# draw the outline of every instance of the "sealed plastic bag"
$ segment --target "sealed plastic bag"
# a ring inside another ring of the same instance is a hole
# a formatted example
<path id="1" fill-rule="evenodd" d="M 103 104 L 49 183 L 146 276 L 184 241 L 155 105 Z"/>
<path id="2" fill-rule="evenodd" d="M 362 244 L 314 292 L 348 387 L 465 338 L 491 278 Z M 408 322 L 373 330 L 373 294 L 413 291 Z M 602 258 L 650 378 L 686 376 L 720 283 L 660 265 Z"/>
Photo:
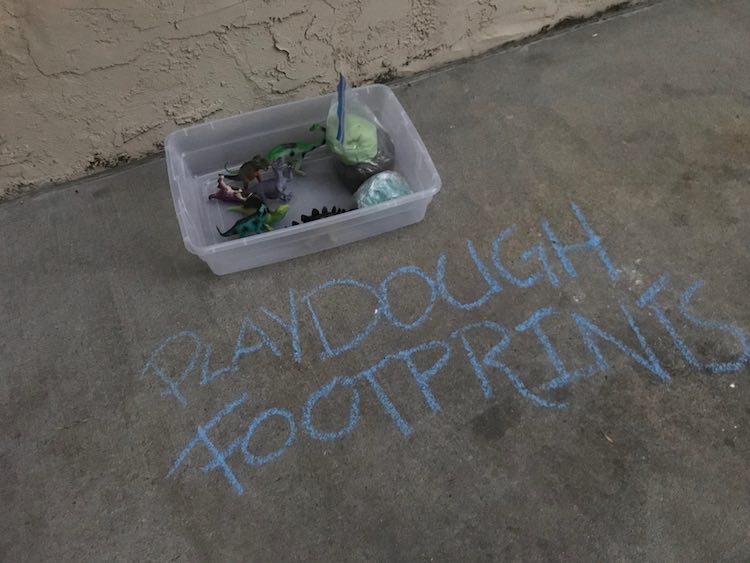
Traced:
<path id="1" fill-rule="evenodd" d="M 397 172 L 393 171 L 384 171 L 373 176 L 364 182 L 354 194 L 354 198 L 358 208 L 368 207 L 407 195 L 412 192 L 405 178 Z"/>
<path id="2" fill-rule="evenodd" d="M 355 91 L 348 88 L 345 80 L 342 74 L 337 90 L 337 96 L 331 104 L 326 124 L 326 142 L 336 158 L 334 164 L 337 173 L 346 187 L 353 193 L 370 177 L 380 172 L 394 168 L 394 145 L 388 134 L 382 127 L 373 113 Z"/>

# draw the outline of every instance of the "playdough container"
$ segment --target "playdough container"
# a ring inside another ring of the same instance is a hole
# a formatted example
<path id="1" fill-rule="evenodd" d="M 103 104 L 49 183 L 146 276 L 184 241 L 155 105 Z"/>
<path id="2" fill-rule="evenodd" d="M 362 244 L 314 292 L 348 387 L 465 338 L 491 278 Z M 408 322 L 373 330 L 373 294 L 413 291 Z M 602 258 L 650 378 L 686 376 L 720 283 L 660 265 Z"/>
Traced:
<path id="1" fill-rule="evenodd" d="M 220 236 L 216 228 L 227 230 L 241 215 L 226 209 L 227 205 L 217 201 L 208 201 L 208 195 L 215 189 L 218 174 L 224 173 L 225 162 L 233 169 L 256 154 L 264 155 L 278 143 L 320 140 L 322 131 L 309 132 L 311 124 L 325 122 L 333 94 L 267 108 L 174 131 L 166 138 L 165 149 L 171 192 L 180 229 L 186 249 L 204 260 L 214 273 L 220 275 L 246 270 L 347 244 L 421 221 L 432 198 L 441 188 L 441 179 L 418 133 L 392 90 L 381 84 L 357 89 L 394 142 L 396 159 L 395 169 L 407 179 L 413 194 L 358 210 L 351 193 L 337 177 L 329 150 L 324 146 L 308 154 L 301 167 L 307 176 L 295 176 L 287 188 L 294 194 L 286 217 L 270 232 L 237 239 L 227 239 Z M 286 228 L 303 214 L 308 215 L 312 209 L 333 206 L 353 211 Z M 269 170 L 263 177 L 272 177 Z"/>

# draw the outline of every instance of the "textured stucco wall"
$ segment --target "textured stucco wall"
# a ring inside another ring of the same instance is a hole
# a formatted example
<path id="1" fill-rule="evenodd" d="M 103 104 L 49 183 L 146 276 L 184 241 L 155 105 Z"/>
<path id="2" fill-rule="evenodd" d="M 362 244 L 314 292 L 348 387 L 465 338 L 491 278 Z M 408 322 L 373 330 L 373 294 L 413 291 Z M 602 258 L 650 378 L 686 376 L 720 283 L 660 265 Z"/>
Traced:
<path id="1" fill-rule="evenodd" d="M 589 15 L 620 2 L 614 0 L 95 0 L 0 0 L 0 199 L 11 197 L 33 186 L 71 179 L 123 161 L 157 152 L 166 134 L 175 128 L 199 121 L 333 90 L 338 69 L 344 71 L 353 82 L 372 81 L 412 73 L 451 60 L 471 55 L 508 41 L 532 34 L 567 17 Z"/>

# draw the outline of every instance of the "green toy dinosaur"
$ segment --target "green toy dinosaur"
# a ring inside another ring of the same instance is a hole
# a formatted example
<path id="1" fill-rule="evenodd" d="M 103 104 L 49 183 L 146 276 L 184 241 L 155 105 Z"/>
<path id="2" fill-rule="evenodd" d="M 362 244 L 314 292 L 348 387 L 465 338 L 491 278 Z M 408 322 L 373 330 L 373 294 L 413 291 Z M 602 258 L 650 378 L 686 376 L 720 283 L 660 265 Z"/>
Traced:
<path id="1" fill-rule="evenodd" d="M 273 226 L 285 217 L 289 209 L 289 205 L 287 204 L 280 205 L 273 211 L 269 209 L 266 213 L 266 223 Z M 255 215 L 258 211 L 258 206 L 253 203 L 248 202 L 248 203 L 242 206 L 235 206 L 227 207 L 228 210 L 239 212 L 248 217 Z"/>
<path id="2" fill-rule="evenodd" d="M 270 163 L 280 159 L 288 163 L 293 166 L 293 173 L 304 176 L 306 174 L 300 168 L 303 158 L 311 151 L 325 144 L 326 141 L 325 136 L 320 142 L 308 143 L 303 142 L 299 143 L 286 143 L 280 144 L 272 148 L 266 156 L 266 160 Z M 325 134 L 325 128 L 319 124 L 315 124 L 309 128 L 311 132 L 321 128 Z"/>

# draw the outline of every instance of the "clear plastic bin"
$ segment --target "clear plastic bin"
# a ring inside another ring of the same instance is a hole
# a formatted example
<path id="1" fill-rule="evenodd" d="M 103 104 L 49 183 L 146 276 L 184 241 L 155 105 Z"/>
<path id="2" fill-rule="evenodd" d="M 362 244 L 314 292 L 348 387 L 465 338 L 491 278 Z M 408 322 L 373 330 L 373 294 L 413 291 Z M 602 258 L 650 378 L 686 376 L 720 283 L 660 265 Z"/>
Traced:
<path id="1" fill-rule="evenodd" d="M 293 195 L 288 214 L 271 232 L 230 240 L 220 237 L 216 228 L 227 229 L 241 216 L 219 201 L 208 201 L 208 195 L 215 190 L 218 174 L 224 173 L 224 162 L 235 168 L 256 154 L 265 154 L 278 143 L 320 140 L 322 131 L 309 132 L 310 125 L 325 121 L 333 95 L 318 97 L 259 110 L 174 131 L 166 138 L 165 151 L 172 197 L 185 247 L 206 262 L 215 274 L 221 275 L 257 267 L 339 246 L 418 222 L 424 217 L 428 204 L 441 187 L 441 179 L 418 133 L 392 90 L 382 84 L 357 88 L 390 136 L 395 144 L 396 170 L 406 178 L 414 193 L 371 207 L 357 209 L 351 194 L 337 178 L 328 148 L 322 147 L 309 154 L 303 162 L 302 169 L 308 175 L 295 177 L 288 186 Z M 283 229 L 314 209 L 326 206 L 353 210 L 346 213 Z"/>

